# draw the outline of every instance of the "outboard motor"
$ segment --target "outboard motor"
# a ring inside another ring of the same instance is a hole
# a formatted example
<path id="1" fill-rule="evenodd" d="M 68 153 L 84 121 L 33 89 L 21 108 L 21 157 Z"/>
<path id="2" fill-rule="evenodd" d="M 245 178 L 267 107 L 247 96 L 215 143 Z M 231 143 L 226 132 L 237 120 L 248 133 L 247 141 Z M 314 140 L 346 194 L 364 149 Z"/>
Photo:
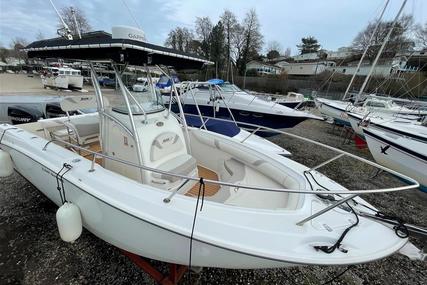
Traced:
<path id="1" fill-rule="evenodd" d="M 9 106 L 8 109 L 8 117 L 12 124 L 21 124 L 25 123 L 36 122 L 40 119 L 41 119 L 45 118 L 42 112 L 32 107 L 26 106 Z"/>
<path id="2" fill-rule="evenodd" d="M 66 116 L 66 112 L 65 112 L 61 109 L 60 104 L 59 102 L 53 102 L 51 103 L 47 103 L 46 106 L 46 118 L 54 118 Z"/>

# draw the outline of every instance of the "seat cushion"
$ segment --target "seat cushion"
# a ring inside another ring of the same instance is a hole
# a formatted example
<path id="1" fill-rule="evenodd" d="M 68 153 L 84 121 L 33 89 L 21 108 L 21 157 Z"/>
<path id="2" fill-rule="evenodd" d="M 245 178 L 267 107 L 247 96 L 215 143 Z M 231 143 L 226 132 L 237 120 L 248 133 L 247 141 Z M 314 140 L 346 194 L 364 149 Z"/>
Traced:
<path id="1" fill-rule="evenodd" d="M 188 176 L 197 169 L 197 162 L 192 156 L 187 154 L 183 154 L 173 158 L 163 163 L 156 168 L 160 170 L 170 172 L 176 174 L 184 175 Z M 181 178 L 164 174 L 158 173 L 153 173 L 153 178 L 169 181 L 171 183 L 175 182 L 181 179 Z"/>
<path id="2" fill-rule="evenodd" d="M 245 168 L 244 164 L 234 159 L 229 159 L 224 161 L 224 168 L 225 170 L 223 176 L 223 180 L 228 182 L 233 183 L 243 180 L 243 179 L 245 175 Z"/>
<path id="3" fill-rule="evenodd" d="M 80 137 L 82 138 L 99 134 L 99 118 L 94 116 L 87 116 L 85 117 L 71 118 L 69 122 L 64 122 L 64 124 L 68 125 L 72 125 L 77 132 Z"/>

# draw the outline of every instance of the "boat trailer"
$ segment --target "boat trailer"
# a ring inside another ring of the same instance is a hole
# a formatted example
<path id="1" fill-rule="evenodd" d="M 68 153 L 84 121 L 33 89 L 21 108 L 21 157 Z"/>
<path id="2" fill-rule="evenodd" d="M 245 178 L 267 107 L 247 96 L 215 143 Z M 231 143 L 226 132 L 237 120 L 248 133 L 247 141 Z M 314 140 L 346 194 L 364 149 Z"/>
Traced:
<path id="1" fill-rule="evenodd" d="M 187 267 L 189 266 L 167 263 L 169 269 L 169 273 L 170 274 L 166 275 L 161 272 L 151 264 L 150 264 L 148 260 L 142 257 L 124 250 L 121 250 L 123 255 L 127 257 L 137 266 L 150 276 L 155 281 L 159 284 L 164 285 L 175 285 L 179 283 L 189 268 Z"/>

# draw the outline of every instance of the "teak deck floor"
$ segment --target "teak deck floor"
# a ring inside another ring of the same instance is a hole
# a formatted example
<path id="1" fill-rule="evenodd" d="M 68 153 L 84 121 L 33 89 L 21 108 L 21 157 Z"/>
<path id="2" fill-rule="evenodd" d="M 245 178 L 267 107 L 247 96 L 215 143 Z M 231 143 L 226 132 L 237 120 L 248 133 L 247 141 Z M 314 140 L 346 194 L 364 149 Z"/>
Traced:
<path id="1" fill-rule="evenodd" d="M 101 150 L 102 150 L 99 142 L 94 142 L 90 144 L 86 147 L 86 148 L 91 151 L 96 152 L 101 152 Z M 93 158 L 91 153 L 85 151 L 81 151 L 80 154 L 81 155 L 86 158 L 90 160 Z M 103 165 L 102 164 L 103 158 L 98 156 L 95 160 L 97 164 Z"/>
<path id="2" fill-rule="evenodd" d="M 198 165 L 198 173 L 199 177 L 203 177 L 205 179 L 214 180 L 218 181 L 218 175 L 214 172 L 213 171 Z M 220 189 L 220 185 L 214 184 L 209 184 L 205 183 L 205 196 L 212 196 L 216 194 L 219 190 Z M 189 196 L 193 196 L 197 197 L 200 183 L 198 181 L 185 195 Z"/>

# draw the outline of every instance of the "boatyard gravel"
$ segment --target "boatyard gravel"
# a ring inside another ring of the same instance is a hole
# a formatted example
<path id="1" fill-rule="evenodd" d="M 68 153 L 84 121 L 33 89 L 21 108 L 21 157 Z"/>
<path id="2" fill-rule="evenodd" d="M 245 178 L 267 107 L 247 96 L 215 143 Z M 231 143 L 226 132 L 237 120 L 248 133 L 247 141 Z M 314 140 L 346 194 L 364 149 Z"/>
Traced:
<path id="1" fill-rule="evenodd" d="M 60 239 L 56 224 L 55 215 L 57 207 L 26 180 L 15 172 L 11 177 L 0 179 L 0 284 L 156 284 L 153 280 L 124 256 L 120 250 L 99 239 L 86 230 L 74 244 L 65 243 Z M 262 270 L 231 270 L 211 268 L 205 268 L 198 274 L 185 275 L 181 284 L 322 284 L 347 269 L 347 266 L 307 266 L 290 268 Z M 333 284 L 427 284 L 427 262 L 413 261 L 402 255 L 396 254 L 384 259 L 366 264 L 352 266 L 348 271 L 334 281 Z M 383 173 L 371 178 L 375 173 L 374 169 L 352 159 L 341 158 L 319 170 L 350 189 L 368 189 L 391 187 L 401 184 L 399 180 Z M 382 211 L 402 218 L 407 222 L 423 226 L 427 225 L 427 194 L 416 190 L 404 192 L 366 195 L 364 198 Z M 340 148 L 368 159 L 373 159 L 367 149 L 358 149 L 352 141 L 345 143 L 342 136 L 346 132 L 325 122 L 317 121 L 307 121 L 288 131 Z M 272 141 L 284 147 L 293 154 L 292 158 L 308 166 L 313 166 L 335 155 L 332 151 L 281 135 L 271 138 Z M 426 245 L 426 241 L 415 237 L 410 240 L 419 247 Z M 167 266 L 161 262 L 153 261 L 154 265 L 166 272 Z M 365 236 L 369 239 L 369 231 Z"/>

